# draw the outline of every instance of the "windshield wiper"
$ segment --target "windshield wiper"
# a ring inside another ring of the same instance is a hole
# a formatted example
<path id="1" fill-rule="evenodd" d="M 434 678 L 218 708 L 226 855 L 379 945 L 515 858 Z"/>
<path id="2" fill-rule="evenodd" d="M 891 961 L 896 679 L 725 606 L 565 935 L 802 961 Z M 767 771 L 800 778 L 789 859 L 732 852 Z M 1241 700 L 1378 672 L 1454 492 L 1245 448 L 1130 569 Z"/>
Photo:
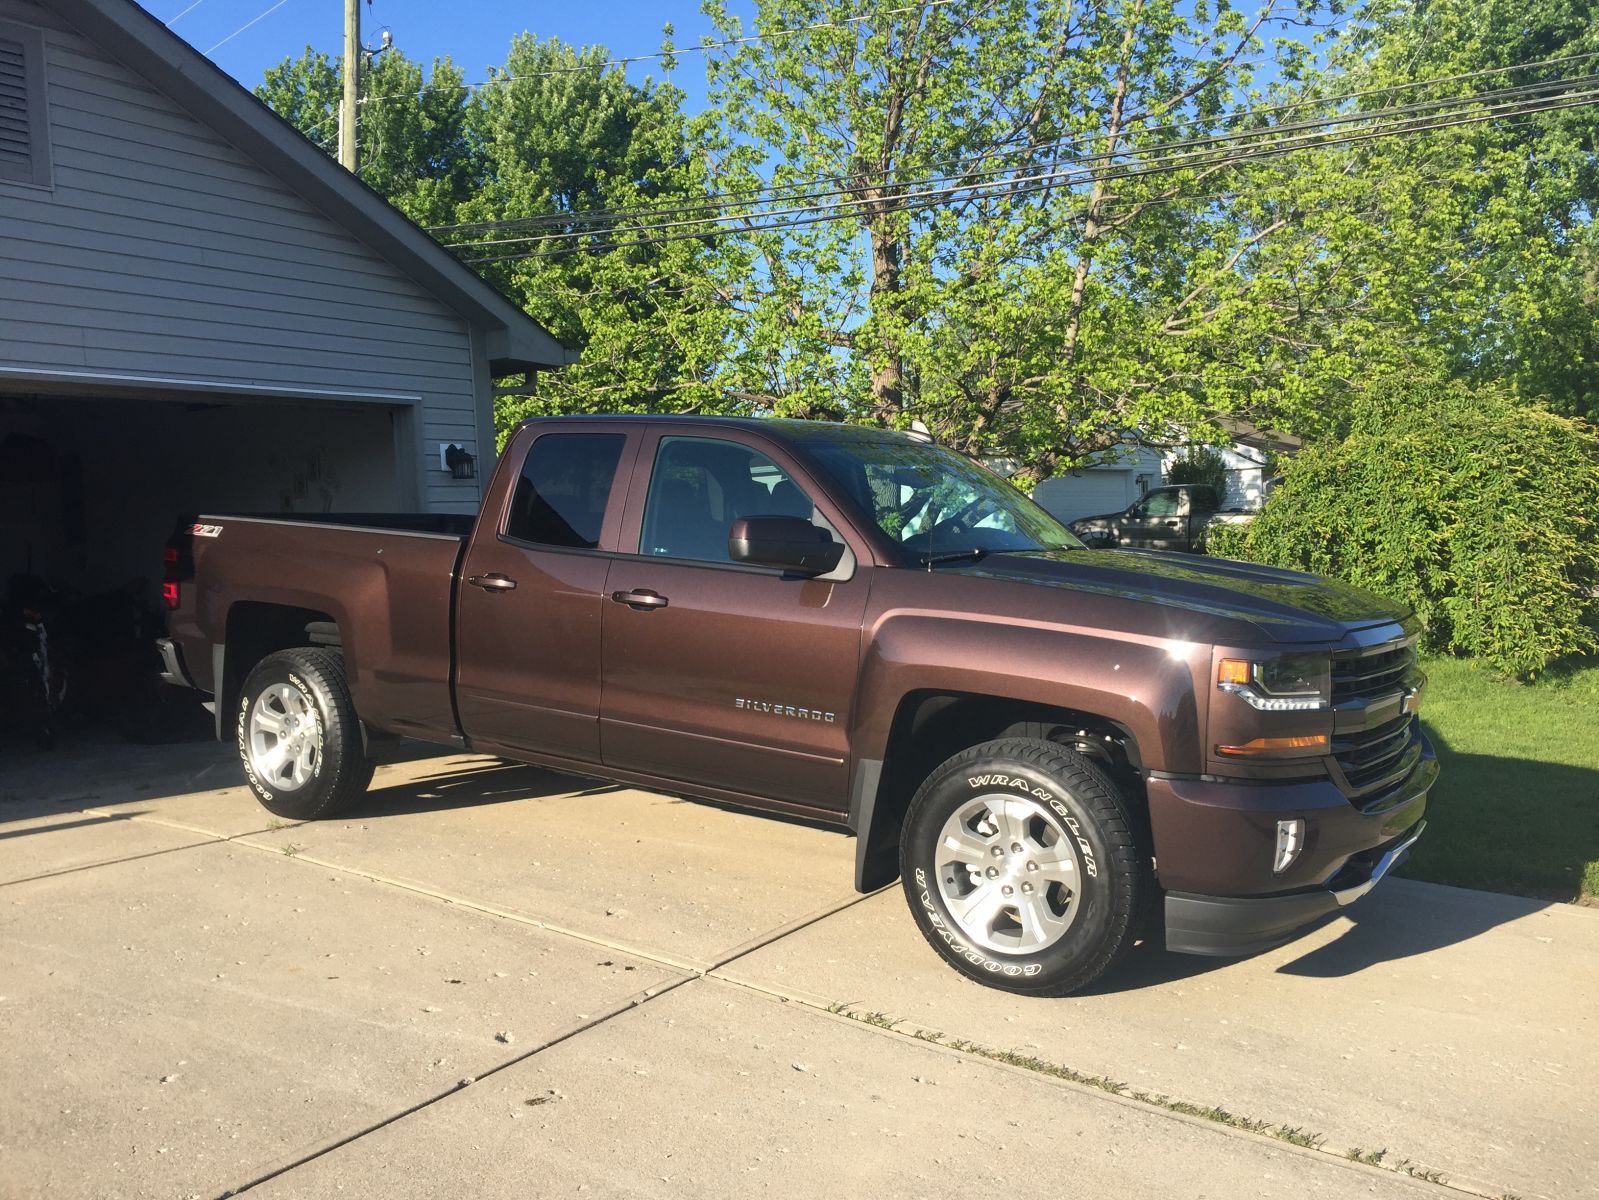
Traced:
<path id="1" fill-rule="evenodd" d="M 922 556 L 920 560 L 921 564 L 930 571 L 933 566 L 949 562 L 968 561 L 977 562 L 991 552 L 987 548 L 974 547 L 967 550 Z"/>

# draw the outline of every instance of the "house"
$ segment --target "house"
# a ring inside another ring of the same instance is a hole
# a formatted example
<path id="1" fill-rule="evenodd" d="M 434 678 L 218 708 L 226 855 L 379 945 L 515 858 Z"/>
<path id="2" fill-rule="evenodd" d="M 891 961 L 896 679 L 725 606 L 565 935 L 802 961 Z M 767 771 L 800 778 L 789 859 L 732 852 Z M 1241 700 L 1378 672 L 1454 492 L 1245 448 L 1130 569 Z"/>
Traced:
<path id="1" fill-rule="evenodd" d="M 1066 524 L 1083 517 L 1125 510 L 1151 488 L 1161 485 L 1173 464 L 1186 455 L 1186 446 L 1163 446 L 1129 441 L 1072 472 L 1040 481 L 1032 498 Z M 1224 509 L 1257 510 L 1265 500 L 1266 482 L 1276 474 L 1275 460 L 1298 453 L 1302 441 L 1295 436 L 1262 428 L 1241 419 L 1223 418 L 1217 422 L 1231 440 L 1215 448 L 1228 468 Z"/>
<path id="2" fill-rule="evenodd" d="M 1033 499 L 1064 523 L 1090 516 L 1125 510 L 1150 489 L 1161 484 L 1163 477 L 1163 454 L 1159 449 L 1128 442 L 1114 450 L 1097 456 L 1074 471 L 1040 481 L 1033 491 Z"/>
<path id="3" fill-rule="evenodd" d="M 546 331 L 131 0 L 0 0 L 0 540 L 0 582 L 24 570 L 87 590 L 160 573 L 161 547 L 179 514 L 201 511 L 475 511 L 495 453 L 492 399 L 495 378 L 562 366 L 569 355 Z M 476 459 L 446 464 L 440 449 L 452 444 Z"/>

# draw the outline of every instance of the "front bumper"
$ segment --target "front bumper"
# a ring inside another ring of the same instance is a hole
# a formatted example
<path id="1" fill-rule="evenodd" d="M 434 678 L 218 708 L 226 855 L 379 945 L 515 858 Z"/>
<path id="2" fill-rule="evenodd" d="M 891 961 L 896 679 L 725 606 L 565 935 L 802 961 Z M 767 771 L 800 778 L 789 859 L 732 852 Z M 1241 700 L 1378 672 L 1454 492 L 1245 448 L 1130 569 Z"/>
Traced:
<path id="1" fill-rule="evenodd" d="M 1169 951 L 1211 956 L 1235 956 L 1252 954 L 1282 944 L 1302 927 L 1363 897 L 1408 856 L 1410 849 L 1425 831 L 1426 821 L 1422 820 L 1395 843 L 1377 851 L 1369 871 L 1339 887 L 1275 897 L 1219 897 L 1169 893 L 1165 897 L 1166 943 Z"/>
<path id="2" fill-rule="evenodd" d="M 1149 778 L 1147 785 L 1159 881 L 1166 892 L 1167 946 L 1173 951 L 1214 955 L 1246 955 L 1287 941 L 1294 931 L 1360 898 L 1405 858 L 1424 827 L 1428 793 L 1439 770 L 1432 747 L 1422 737 L 1419 758 L 1405 780 L 1359 808 L 1330 780 L 1272 783 L 1194 779 Z M 1272 870 L 1278 821 L 1302 818 L 1306 842 L 1297 860 L 1280 875 Z"/>

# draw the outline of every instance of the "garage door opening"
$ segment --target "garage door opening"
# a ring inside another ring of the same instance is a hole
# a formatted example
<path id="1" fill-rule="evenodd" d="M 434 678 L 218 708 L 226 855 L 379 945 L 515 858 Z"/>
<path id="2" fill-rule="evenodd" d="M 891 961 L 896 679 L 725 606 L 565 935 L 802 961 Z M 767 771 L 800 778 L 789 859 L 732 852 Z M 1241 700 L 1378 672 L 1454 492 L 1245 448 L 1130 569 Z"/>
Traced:
<path id="1" fill-rule="evenodd" d="M 0 396 L 0 659 L 0 741 L 37 731 L 40 704 L 57 703 L 56 730 L 119 723 L 130 707 L 167 701 L 155 680 L 154 638 L 161 633 L 160 587 L 164 544 L 181 516 L 204 511 L 282 512 L 393 511 L 403 507 L 396 426 L 404 410 L 373 406 L 247 402 L 191 396 L 181 399 L 44 395 Z M 60 697 L 53 701 L 38 676 L 39 637 L 30 620 L 53 628 L 52 673 Z"/>

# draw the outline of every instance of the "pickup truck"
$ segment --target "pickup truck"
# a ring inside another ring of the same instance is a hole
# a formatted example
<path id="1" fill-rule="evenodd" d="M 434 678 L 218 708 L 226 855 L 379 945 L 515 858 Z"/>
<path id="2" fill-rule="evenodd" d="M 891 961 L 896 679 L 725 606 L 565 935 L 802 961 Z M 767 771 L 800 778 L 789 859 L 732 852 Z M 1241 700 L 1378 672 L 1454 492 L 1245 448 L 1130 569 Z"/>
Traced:
<path id="1" fill-rule="evenodd" d="M 1204 485 L 1171 485 L 1153 489 L 1124 511 L 1081 518 L 1070 523 L 1069 529 L 1088 546 L 1095 548 L 1129 547 L 1199 553 L 1204 551 L 1208 528 L 1218 523 L 1241 523 L 1250 520 L 1253 514 L 1243 510 L 1224 510 L 1213 489 Z"/>
<path id="2" fill-rule="evenodd" d="M 1091 984 L 1159 923 L 1170 950 L 1227 956 L 1272 946 L 1368 892 L 1418 839 L 1437 761 L 1417 719 L 1416 617 L 1380 596 L 1292 571 L 1156 552 L 1091 550 L 1006 481 L 950 450 L 904 434 L 821 422 L 635 416 L 534 419 L 512 436 L 476 517 L 198 515 L 168 548 L 166 677 L 211 694 L 219 737 L 235 739 L 249 785 L 269 811 L 299 820 L 331 816 L 360 796 L 371 777 L 375 740 L 395 734 L 663 791 L 828 822 L 855 833 L 855 886 L 868 892 L 900 879 L 915 920 L 935 951 L 967 977 L 1020 993 L 1063 995 Z"/>

